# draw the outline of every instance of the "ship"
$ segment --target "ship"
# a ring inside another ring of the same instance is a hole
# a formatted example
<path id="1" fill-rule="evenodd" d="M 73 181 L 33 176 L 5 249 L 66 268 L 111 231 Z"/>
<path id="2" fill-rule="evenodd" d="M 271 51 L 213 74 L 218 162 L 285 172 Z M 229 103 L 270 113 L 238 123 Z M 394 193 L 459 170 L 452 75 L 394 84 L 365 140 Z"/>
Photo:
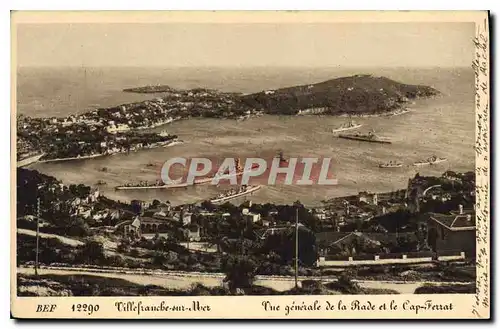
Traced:
<path id="1" fill-rule="evenodd" d="M 143 184 L 129 184 L 117 186 L 116 185 L 115 190 L 129 190 L 148 189 L 160 189 L 179 188 L 191 186 L 194 184 L 183 183 L 175 184 L 165 184 L 162 182 L 158 182 L 155 184 L 147 184 L 149 183 Z"/>
<path id="2" fill-rule="evenodd" d="M 440 158 L 434 155 L 426 160 L 422 161 L 415 162 L 414 165 L 414 166 L 418 166 L 431 165 L 447 161 L 447 158 Z"/>
<path id="3" fill-rule="evenodd" d="M 217 177 L 221 180 L 222 179 L 229 179 L 235 176 L 238 177 L 242 175 L 247 171 L 243 170 L 240 164 L 240 160 L 236 158 L 236 173 L 232 173 L 226 172 L 222 174 L 196 179 L 191 183 L 187 183 L 166 184 L 162 181 L 158 181 L 155 183 L 151 183 L 131 184 L 116 186 L 115 189 L 118 190 L 148 189 L 160 189 L 181 188 L 185 188 L 191 186 L 209 183 L 213 181 L 213 179 Z M 251 169 L 254 169 L 258 167 L 258 165 L 254 164 Z"/>
<path id="4" fill-rule="evenodd" d="M 27 166 L 34 163 L 39 161 L 42 156 L 43 158 L 44 154 L 45 153 L 38 154 L 34 154 L 32 153 L 24 157 L 20 156 L 17 162 L 17 167 L 22 167 Z"/>
<path id="5" fill-rule="evenodd" d="M 388 139 L 383 137 L 378 136 L 372 132 L 367 133 L 369 134 L 362 134 L 358 133 L 354 134 L 340 134 L 338 137 L 340 138 L 353 140 L 364 141 L 374 143 L 378 143 L 389 144 L 393 143 Z"/>
<path id="6" fill-rule="evenodd" d="M 382 168 L 399 168 L 403 166 L 404 165 L 400 162 L 396 162 L 390 161 L 391 162 L 379 164 L 379 167 Z"/>
<path id="7" fill-rule="evenodd" d="M 332 133 L 334 133 L 351 130 L 356 129 L 362 127 L 362 124 L 358 124 L 353 121 L 350 119 L 349 118 L 349 122 L 340 126 L 336 128 L 332 129 Z"/>
<path id="8" fill-rule="evenodd" d="M 228 192 L 221 194 L 214 198 L 209 200 L 212 203 L 219 203 L 227 201 L 238 197 L 252 193 L 260 189 L 261 187 L 260 185 L 250 186 L 243 185 L 243 186 L 236 190 L 232 190 Z"/>

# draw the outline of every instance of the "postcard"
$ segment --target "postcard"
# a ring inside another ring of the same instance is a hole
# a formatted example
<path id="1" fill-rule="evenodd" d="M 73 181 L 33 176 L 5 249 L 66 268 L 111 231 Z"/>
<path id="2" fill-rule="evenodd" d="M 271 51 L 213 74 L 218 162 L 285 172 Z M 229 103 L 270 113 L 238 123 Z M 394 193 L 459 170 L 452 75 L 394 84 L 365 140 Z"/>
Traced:
<path id="1" fill-rule="evenodd" d="M 268 12 L 237 11 L 45 12 L 16 11 L 12 13 L 11 246 L 11 315 L 18 319 L 490 319 L 490 45 L 488 11 Z"/>

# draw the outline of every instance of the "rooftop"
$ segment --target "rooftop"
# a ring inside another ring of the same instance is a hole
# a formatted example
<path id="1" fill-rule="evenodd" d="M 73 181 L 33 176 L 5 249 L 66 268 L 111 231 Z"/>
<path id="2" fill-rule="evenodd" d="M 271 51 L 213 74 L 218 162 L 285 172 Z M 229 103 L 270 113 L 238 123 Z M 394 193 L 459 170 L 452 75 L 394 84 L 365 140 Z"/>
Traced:
<path id="1" fill-rule="evenodd" d="M 474 211 L 470 210 L 468 211 L 463 211 L 462 213 L 454 212 L 447 214 L 442 214 L 432 213 L 430 217 L 434 221 L 450 230 L 454 231 L 469 230 L 475 230 L 475 215 Z"/>

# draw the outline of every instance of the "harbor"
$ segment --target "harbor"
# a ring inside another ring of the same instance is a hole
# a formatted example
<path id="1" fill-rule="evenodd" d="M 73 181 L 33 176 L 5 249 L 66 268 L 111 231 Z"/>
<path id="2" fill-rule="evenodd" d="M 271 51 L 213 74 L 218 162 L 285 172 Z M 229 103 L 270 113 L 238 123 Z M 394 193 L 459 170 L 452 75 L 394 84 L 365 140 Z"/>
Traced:
<path id="1" fill-rule="evenodd" d="M 474 138 L 468 127 L 474 124 L 474 118 L 467 115 L 471 95 L 461 83 L 448 86 L 446 81 L 458 78 L 448 71 L 437 77 L 430 71 L 421 72 L 423 83 L 432 82 L 439 90 L 443 90 L 443 97 L 421 101 L 411 106 L 411 112 L 404 115 L 384 117 L 379 116 L 367 117 L 352 116 L 356 123 L 364 125 L 359 130 L 373 130 L 390 138 L 392 144 L 370 143 L 338 138 L 331 130 L 349 121 L 349 116 L 283 116 L 265 115 L 237 124 L 231 120 L 221 120 L 214 124 L 214 119 L 196 118 L 168 123 L 168 131 L 189 142 L 173 147 L 152 149 L 95 158 L 90 161 L 76 161 L 41 163 L 34 163 L 29 166 L 41 172 L 62 178 L 67 183 L 81 183 L 93 185 L 99 180 L 107 181 L 107 185 L 100 186 L 100 190 L 111 198 L 126 201 L 137 199 L 168 199 L 174 204 L 193 202 L 212 196 L 195 188 L 147 188 L 115 190 L 115 186 L 142 181 L 154 182 L 158 179 L 159 169 L 145 168 L 146 163 L 161 163 L 172 157 L 191 157 L 207 156 L 220 157 L 237 154 L 243 157 L 261 156 L 265 158 L 272 158 L 278 149 L 286 150 L 288 156 L 332 157 L 334 169 L 339 178 L 339 185 L 332 188 L 322 186 L 304 187 L 269 186 L 249 197 L 255 202 L 266 202 L 270 200 L 283 203 L 291 203 L 298 199 L 308 205 L 321 205 L 319 200 L 357 193 L 361 190 L 379 190 L 388 191 L 405 187 L 401 183 L 407 176 L 416 174 L 416 170 L 425 175 L 439 174 L 448 168 L 461 171 L 473 170 L 474 156 L 465 151 L 474 146 Z M 434 153 L 449 160 L 438 165 L 413 166 L 413 163 L 423 160 Z M 405 164 L 400 168 L 380 168 L 379 164 L 392 160 L 397 153 L 397 159 Z M 378 72 L 408 82 L 407 71 Z M 451 111 L 465 119 L 459 126 L 447 115 Z M 110 172 L 100 172 L 101 167 L 108 167 Z M 167 128 L 159 127 L 154 130 L 160 132 Z M 210 77 L 203 77 L 204 81 L 209 84 Z M 465 136 L 457 140 L 456 135 Z"/>

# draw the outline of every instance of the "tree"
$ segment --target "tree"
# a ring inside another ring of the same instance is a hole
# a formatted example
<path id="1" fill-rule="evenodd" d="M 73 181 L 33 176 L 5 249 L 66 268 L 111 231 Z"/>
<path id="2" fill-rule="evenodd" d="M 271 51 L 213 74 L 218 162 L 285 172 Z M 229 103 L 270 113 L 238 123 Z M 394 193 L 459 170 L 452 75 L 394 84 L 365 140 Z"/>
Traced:
<path id="1" fill-rule="evenodd" d="M 79 257 L 82 262 L 86 264 L 95 264 L 97 265 L 103 262 L 105 259 L 104 249 L 102 243 L 95 241 L 88 241 L 83 247 L 79 254 Z"/>
<path id="2" fill-rule="evenodd" d="M 120 241 L 120 242 L 117 247 L 117 251 L 120 253 L 128 253 L 130 250 L 130 239 L 124 238 Z"/>
<path id="3" fill-rule="evenodd" d="M 167 260 L 164 253 L 162 252 L 155 252 L 152 258 L 152 264 L 156 265 L 157 266 L 163 266 L 163 265 L 166 261 Z"/>

